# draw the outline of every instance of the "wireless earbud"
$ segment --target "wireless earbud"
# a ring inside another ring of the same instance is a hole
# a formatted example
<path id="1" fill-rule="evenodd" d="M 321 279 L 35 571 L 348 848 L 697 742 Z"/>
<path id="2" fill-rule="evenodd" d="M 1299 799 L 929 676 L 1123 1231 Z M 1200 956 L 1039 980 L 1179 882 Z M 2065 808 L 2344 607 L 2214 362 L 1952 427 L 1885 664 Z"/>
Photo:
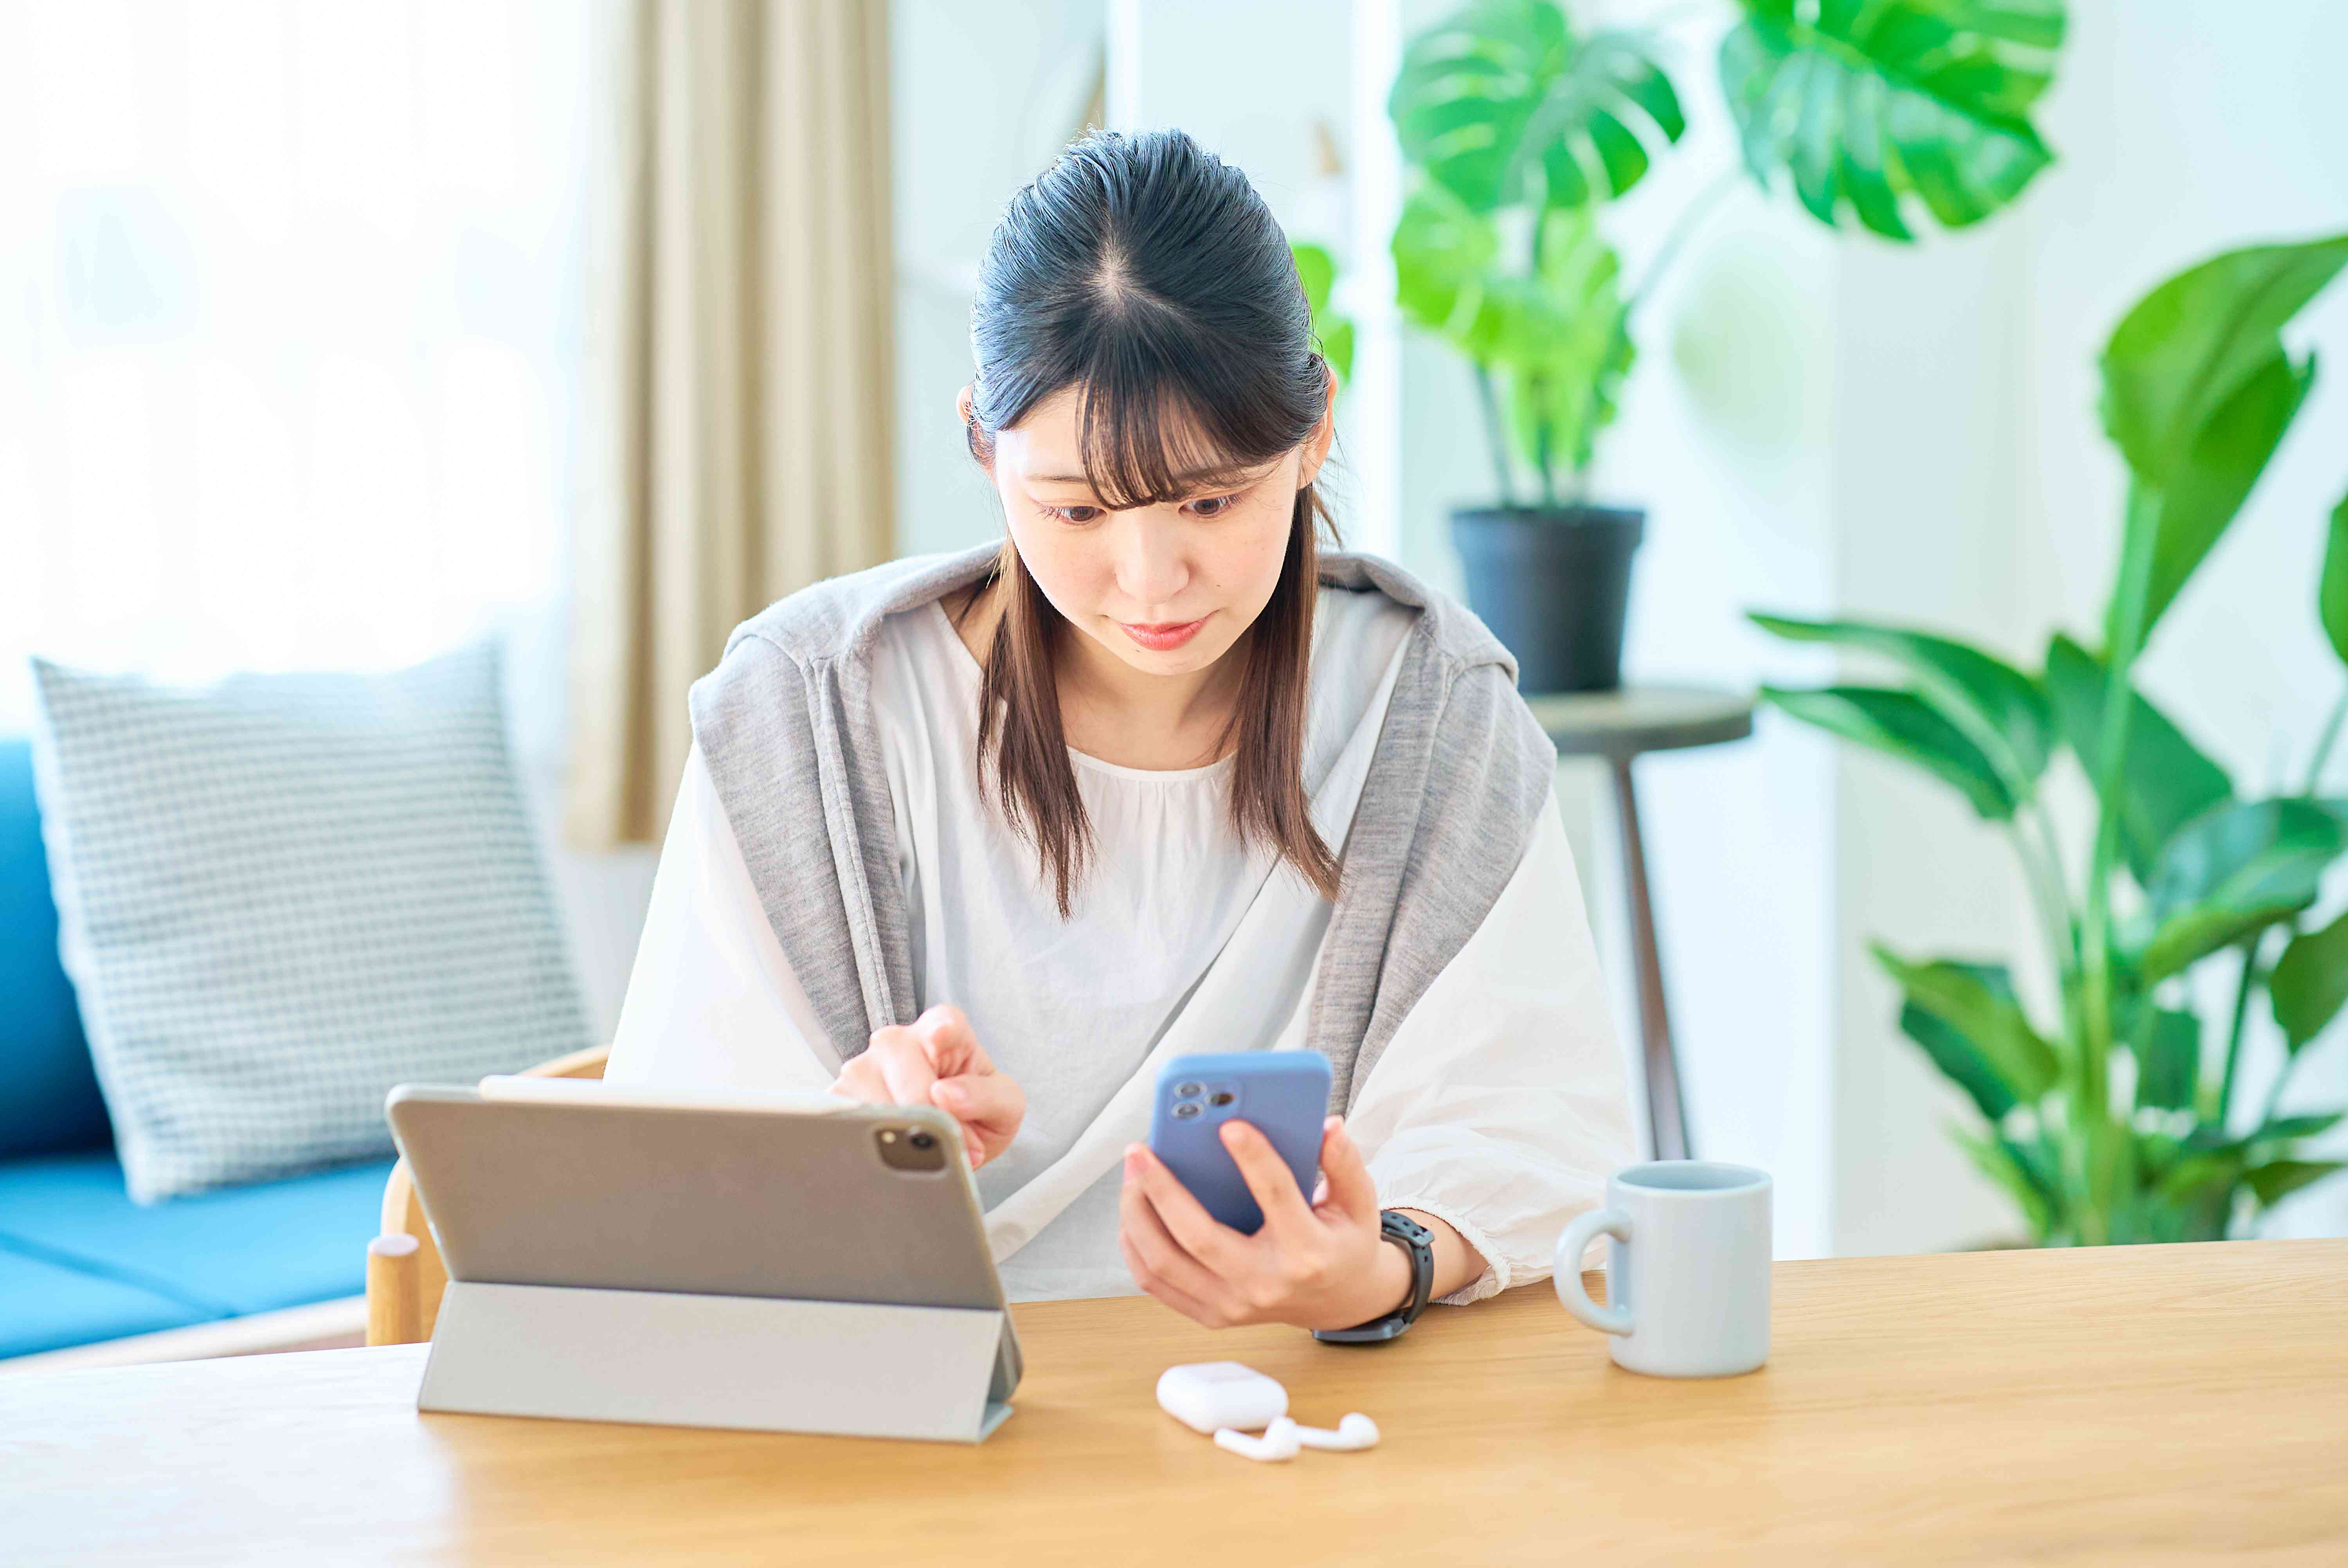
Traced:
<path id="1" fill-rule="evenodd" d="M 1336 1431 L 1300 1425 L 1293 1430 L 1296 1441 L 1303 1447 L 1327 1451 L 1357 1451 L 1375 1446 L 1381 1435 L 1374 1420 L 1365 1414 L 1353 1411 L 1344 1416 Z"/>
<path id="2" fill-rule="evenodd" d="M 1293 1459 L 1301 1450 L 1299 1429 L 1294 1421 L 1285 1415 L 1272 1420 L 1262 1437 L 1254 1437 L 1233 1428 L 1222 1428 L 1216 1430 L 1212 1438 L 1218 1447 L 1252 1460 L 1267 1461 L 1281 1461 Z"/>

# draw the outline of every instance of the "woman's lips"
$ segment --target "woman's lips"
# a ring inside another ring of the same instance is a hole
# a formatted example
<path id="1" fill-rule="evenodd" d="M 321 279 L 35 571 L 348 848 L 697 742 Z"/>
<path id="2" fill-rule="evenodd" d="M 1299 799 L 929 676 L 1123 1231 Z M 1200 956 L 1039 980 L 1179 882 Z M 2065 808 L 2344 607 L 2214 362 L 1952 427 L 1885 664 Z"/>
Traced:
<path id="1" fill-rule="evenodd" d="M 1139 647 L 1155 651 L 1169 651 L 1184 645 L 1202 628 L 1208 618 L 1204 617 L 1190 621 L 1169 623 L 1117 623 Z"/>

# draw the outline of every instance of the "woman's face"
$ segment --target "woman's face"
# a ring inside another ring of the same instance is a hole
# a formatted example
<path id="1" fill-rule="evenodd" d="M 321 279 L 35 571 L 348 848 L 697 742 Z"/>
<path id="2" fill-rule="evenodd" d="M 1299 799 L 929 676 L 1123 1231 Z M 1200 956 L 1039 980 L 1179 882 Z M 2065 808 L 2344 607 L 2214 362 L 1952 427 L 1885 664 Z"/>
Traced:
<path id="1" fill-rule="evenodd" d="M 1177 502 L 1116 511 L 1106 509 L 1084 478 L 1078 437 L 1079 390 L 1072 386 L 1038 404 L 1018 425 L 997 432 L 991 469 L 1019 556 L 1045 596 L 1072 626 L 1136 671 L 1174 676 L 1207 669 L 1235 645 L 1266 605 L 1280 578 L 1298 490 L 1318 474 L 1334 433 L 1329 410 L 1304 446 L 1246 471 L 1239 480 L 1186 494 Z M 963 418 L 969 418 L 969 388 L 960 399 Z"/>

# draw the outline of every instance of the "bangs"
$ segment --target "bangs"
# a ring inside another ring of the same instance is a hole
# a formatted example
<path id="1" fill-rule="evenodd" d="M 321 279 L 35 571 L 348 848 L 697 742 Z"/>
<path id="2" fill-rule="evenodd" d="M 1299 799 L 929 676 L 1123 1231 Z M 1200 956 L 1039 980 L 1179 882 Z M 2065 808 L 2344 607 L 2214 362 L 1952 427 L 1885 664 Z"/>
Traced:
<path id="1" fill-rule="evenodd" d="M 1311 430 L 1292 431 L 1276 388 L 1248 385 L 1264 374 L 1260 352 L 1241 355 L 1226 343 L 1178 339 L 1144 320 L 1146 310 L 1104 324 L 1079 377 L 1078 446 L 1086 480 L 1104 506 L 1113 510 L 1170 504 L 1207 491 L 1236 488 L 1262 476 L 1261 470 L 1304 441 Z"/>

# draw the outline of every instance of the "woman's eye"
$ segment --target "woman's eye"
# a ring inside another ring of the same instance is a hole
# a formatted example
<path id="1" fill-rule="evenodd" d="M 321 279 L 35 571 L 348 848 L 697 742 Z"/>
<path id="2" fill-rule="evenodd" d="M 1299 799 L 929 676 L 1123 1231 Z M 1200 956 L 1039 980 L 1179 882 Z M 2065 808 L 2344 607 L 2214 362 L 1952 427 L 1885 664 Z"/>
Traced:
<path id="1" fill-rule="evenodd" d="M 1074 524 L 1087 523 L 1096 519 L 1100 514 L 1100 508 L 1088 506 L 1073 506 L 1069 507 L 1045 507 L 1047 513 L 1065 521 Z"/>
<path id="2" fill-rule="evenodd" d="M 1198 515 L 1210 518 L 1220 516 L 1227 512 L 1236 502 L 1236 497 L 1225 496 L 1213 497 L 1203 497 L 1190 504 L 1195 507 L 1201 508 Z"/>

